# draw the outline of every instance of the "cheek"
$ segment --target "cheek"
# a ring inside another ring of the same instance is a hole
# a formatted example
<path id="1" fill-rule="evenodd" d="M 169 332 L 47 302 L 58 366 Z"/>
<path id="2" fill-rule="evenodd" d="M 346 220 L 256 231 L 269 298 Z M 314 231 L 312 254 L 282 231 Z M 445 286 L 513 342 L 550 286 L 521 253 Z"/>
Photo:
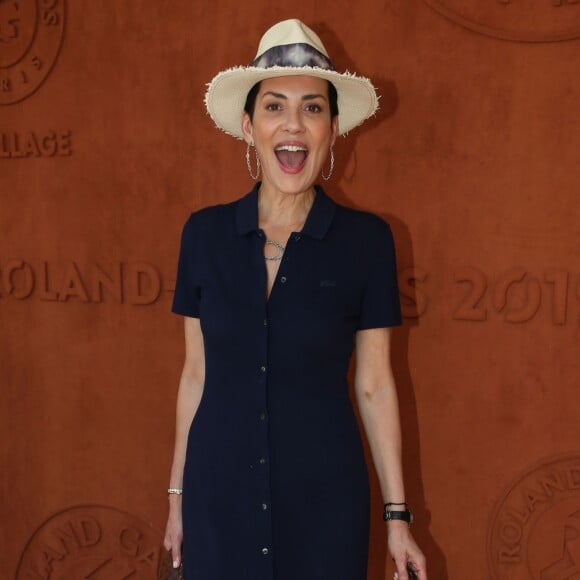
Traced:
<path id="1" fill-rule="evenodd" d="M 315 136 L 317 142 L 324 146 L 329 145 L 332 139 L 333 131 L 332 126 L 329 120 L 325 117 L 324 119 L 320 119 L 313 128 L 313 136 Z"/>
<path id="2" fill-rule="evenodd" d="M 254 123 L 253 128 L 253 132 L 254 138 L 257 143 L 266 143 L 272 139 L 272 137 L 275 132 L 275 128 L 272 122 L 267 122 L 261 121 L 258 123 Z"/>
<path id="3" fill-rule="evenodd" d="M 328 127 L 324 127 L 319 130 L 314 136 L 319 153 L 325 155 L 330 147 L 332 134 L 328 131 Z"/>

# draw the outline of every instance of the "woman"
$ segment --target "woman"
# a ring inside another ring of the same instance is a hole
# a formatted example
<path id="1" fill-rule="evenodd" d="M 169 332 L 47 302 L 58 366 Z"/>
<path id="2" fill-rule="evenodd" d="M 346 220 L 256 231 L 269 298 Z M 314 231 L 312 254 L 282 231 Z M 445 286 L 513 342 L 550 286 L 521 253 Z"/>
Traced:
<path id="1" fill-rule="evenodd" d="M 176 439 L 169 493 L 170 507 L 165 542 L 177 567 L 182 557 L 186 580 L 365 580 L 369 524 L 369 487 L 360 436 L 349 399 L 346 375 L 352 350 L 356 349 L 355 392 L 383 494 L 389 546 L 400 580 L 407 580 L 409 565 L 421 580 L 427 579 L 424 557 L 412 539 L 402 477 L 400 432 L 396 391 L 389 361 L 390 326 L 400 324 L 394 250 L 389 226 L 376 216 L 337 205 L 315 183 L 319 175 L 329 178 L 334 164 L 332 149 L 336 136 L 352 129 L 377 111 L 376 91 L 367 79 L 335 71 L 317 34 L 296 19 L 275 24 L 263 37 L 253 66 L 222 71 L 209 85 L 205 105 L 219 128 L 247 142 L 246 158 L 251 176 L 263 178 L 249 194 L 234 203 L 206 208 L 192 214 L 184 227 L 173 310 L 185 316 L 186 357 L 178 394 Z"/>

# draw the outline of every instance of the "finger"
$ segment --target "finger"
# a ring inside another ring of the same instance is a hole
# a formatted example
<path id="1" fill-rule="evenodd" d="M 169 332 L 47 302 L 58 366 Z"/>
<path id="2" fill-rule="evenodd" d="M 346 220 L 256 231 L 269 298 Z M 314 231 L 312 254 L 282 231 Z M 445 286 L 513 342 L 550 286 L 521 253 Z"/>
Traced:
<path id="1" fill-rule="evenodd" d="M 164 548 L 168 551 L 170 551 L 172 546 L 171 545 L 171 541 L 168 536 L 165 536 L 163 543 Z"/>
<path id="2" fill-rule="evenodd" d="M 407 572 L 406 565 L 407 564 L 405 560 L 397 560 L 395 561 L 396 567 L 397 580 L 409 580 Z"/>
<path id="3" fill-rule="evenodd" d="M 180 550 L 178 546 L 174 544 L 172 547 L 172 560 L 174 569 L 179 567 L 181 562 L 179 561 L 181 560 L 180 555 Z"/>
<path id="4" fill-rule="evenodd" d="M 426 563 L 424 557 L 419 557 L 414 560 L 410 560 L 410 564 L 415 572 L 419 580 L 427 580 Z"/>

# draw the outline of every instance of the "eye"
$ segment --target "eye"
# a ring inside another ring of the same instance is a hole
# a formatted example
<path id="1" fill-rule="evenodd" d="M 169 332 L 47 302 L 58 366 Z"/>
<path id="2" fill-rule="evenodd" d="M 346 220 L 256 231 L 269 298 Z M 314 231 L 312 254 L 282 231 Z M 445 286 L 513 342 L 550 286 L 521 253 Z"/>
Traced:
<path id="1" fill-rule="evenodd" d="M 315 103 L 311 103 L 307 105 L 306 105 L 305 109 L 307 112 L 314 113 L 318 113 L 322 112 L 323 108 L 319 104 Z"/>
<path id="2" fill-rule="evenodd" d="M 277 102 L 269 102 L 271 103 L 266 103 L 265 108 L 268 111 L 277 112 L 275 111 L 280 111 L 282 108 L 281 104 Z"/>

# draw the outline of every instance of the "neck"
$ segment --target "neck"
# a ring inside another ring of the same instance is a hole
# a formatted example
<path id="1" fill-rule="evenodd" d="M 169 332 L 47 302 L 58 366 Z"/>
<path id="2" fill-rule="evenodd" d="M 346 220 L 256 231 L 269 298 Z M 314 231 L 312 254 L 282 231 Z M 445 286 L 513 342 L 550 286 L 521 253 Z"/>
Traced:
<path id="1" fill-rule="evenodd" d="M 316 194 L 314 187 L 300 193 L 286 193 L 274 190 L 264 185 L 263 182 L 258 193 L 258 208 L 259 220 L 262 226 L 271 225 L 278 227 L 289 227 L 298 224 L 303 224 L 313 203 Z"/>

